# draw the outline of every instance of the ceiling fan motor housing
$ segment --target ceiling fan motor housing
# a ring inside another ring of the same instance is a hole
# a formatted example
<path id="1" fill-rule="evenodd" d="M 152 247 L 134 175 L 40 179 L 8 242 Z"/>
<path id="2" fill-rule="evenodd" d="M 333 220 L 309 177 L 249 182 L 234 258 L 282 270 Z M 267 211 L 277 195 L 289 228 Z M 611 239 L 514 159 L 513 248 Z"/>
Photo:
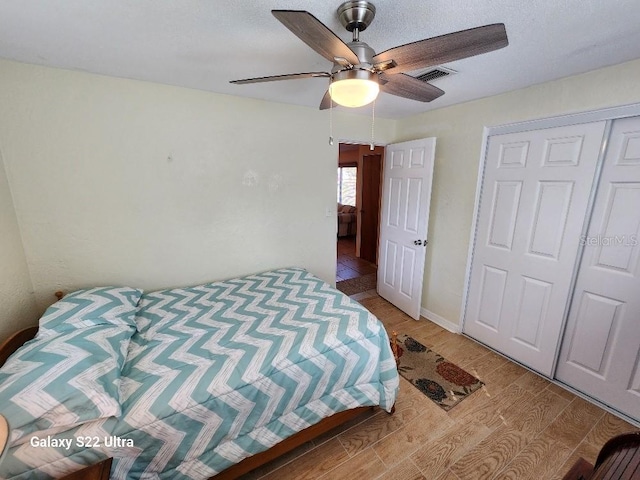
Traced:
<path id="1" fill-rule="evenodd" d="M 354 0 L 343 3 L 337 10 L 338 17 L 342 24 L 348 31 L 353 32 L 354 30 L 363 31 L 371 24 L 375 16 L 376 10 L 373 4 L 365 0 Z"/>
<path id="2" fill-rule="evenodd" d="M 352 79 L 356 79 L 372 81 L 378 84 L 377 75 L 369 70 L 356 68 L 349 70 L 341 70 L 335 73 L 332 77 L 332 82 L 337 82 L 341 80 Z"/>
<path id="3" fill-rule="evenodd" d="M 348 46 L 358 58 L 358 64 L 355 66 L 349 66 L 345 67 L 345 65 L 338 63 L 334 63 L 332 73 L 343 70 L 353 68 L 365 70 L 374 71 L 373 64 L 373 56 L 375 55 L 375 51 L 365 42 L 355 41 L 347 44 Z"/>

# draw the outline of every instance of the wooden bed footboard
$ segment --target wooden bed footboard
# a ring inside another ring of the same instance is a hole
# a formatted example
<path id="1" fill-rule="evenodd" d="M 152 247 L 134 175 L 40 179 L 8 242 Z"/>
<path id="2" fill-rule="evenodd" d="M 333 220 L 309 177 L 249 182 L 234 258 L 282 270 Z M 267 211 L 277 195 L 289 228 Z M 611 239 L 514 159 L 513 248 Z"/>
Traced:
<path id="1" fill-rule="evenodd" d="M 3 343 L 0 346 L 0 366 L 4 365 L 9 356 L 10 356 L 25 343 L 35 337 L 38 331 L 38 326 L 23 329 L 15 333 L 11 336 Z"/>
<path id="2" fill-rule="evenodd" d="M 0 346 L 0 368 L 12 354 L 25 343 L 35 337 L 38 331 L 38 326 L 33 326 L 17 331 L 4 342 Z M 60 291 L 56 291 L 54 294 L 57 299 L 60 300 L 64 297 L 64 292 Z"/>
<path id="3" fill-rule="evenodd" d="M 364 413 L 368 411 L 370 412 L 379 407 L 371 406 L 365 406 L 337 413 L 291 436 L 267 450 L 247 458 L 209 479 L 210 480 L 233 480 L 275 459 L 299 446 Z"/>

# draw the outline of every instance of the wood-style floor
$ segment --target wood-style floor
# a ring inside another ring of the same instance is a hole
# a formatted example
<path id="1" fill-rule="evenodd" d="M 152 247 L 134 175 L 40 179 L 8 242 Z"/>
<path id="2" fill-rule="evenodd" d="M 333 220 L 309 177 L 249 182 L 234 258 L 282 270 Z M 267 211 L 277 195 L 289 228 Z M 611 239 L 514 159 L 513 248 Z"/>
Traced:
<path id="1" fill-rule="evenodd" d="M 336 281 L 347 280 L 376 272 L 376 265 L 356 257 L 355 252 L 355 235 L 348 237 L 341 237 L 338 239 L 337 248 L 338 255 L 337 260 Z"/>
<path id="2" fill-rule="evenodd" d="M 480 378 L 486 385 L 446 413 L 401 377 L 400 391 L 394 415 L 377 410 L 335 430 L 246 475 L 245 479 L 294 480 L 358 480 L 362 479 L 401 480 L 440 480 L 527 479 L 560 480 L 577 458 L 582 456 L 593 464 L 601 447 L 610 437 L 636 429 L 631 425 L 461 335 L 451 333 L 423 318 L 416 322 L 372 291 L 352 296 L 377 316 L 387 329 L 409 334 L 419 341 Z"/>

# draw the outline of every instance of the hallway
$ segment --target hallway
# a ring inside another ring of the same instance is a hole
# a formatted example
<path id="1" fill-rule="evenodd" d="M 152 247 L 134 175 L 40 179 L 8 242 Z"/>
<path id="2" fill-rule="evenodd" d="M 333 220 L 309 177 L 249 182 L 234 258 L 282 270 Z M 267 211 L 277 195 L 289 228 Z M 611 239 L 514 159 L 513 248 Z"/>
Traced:
<path id="1" fill-rule="evenodd" d="M 356 257 L 356 236 L 349 236 L 347 237 L 339 237 L 337 244 L 337 261 L 336 282 L 355 278 L 369 274 L 376 273 L 377 269 L 375 265 L 371 263 Z"/>

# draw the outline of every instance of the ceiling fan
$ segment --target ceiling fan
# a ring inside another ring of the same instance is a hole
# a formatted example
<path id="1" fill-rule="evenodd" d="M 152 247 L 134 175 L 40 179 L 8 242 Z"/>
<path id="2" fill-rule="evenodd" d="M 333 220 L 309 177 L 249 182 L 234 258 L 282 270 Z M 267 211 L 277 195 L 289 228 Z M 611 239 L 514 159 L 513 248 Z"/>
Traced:
<path id="1" fill-rule="evenodd" d="M 229 82 L 236 84 L 247 84 L 283 80 L 321 77 L 330 78 L 330 85 L 320 104 L 320 110 L 330 108 L 333 102 L 349 107 L 359 107 L 374 101 L 380 90 L 393 95 L 424 102 L 429 102 L 444 94 L 443 90 L 404 73 L 469 57 L 499 49 L 509 45 L 504 24 L 492 24 L 442 35 L 395 47 L 378 54 L 368 45 L 359 39 L 359 33 L 365 30 L 374 19 L 376 10 L 373 4 L 365 0 L 356 0 L 343 3 L 337 10 L 338 17 L 344 27 L 354 35 L 352 41 L 346 44 L 320 21 L 307 11 L 281 10 L 272 10 L 272 14 L 293 33 L 315 51 L 334 64 L 330 72 L 316 72 L 296 73 L 236 80 Z"/>

